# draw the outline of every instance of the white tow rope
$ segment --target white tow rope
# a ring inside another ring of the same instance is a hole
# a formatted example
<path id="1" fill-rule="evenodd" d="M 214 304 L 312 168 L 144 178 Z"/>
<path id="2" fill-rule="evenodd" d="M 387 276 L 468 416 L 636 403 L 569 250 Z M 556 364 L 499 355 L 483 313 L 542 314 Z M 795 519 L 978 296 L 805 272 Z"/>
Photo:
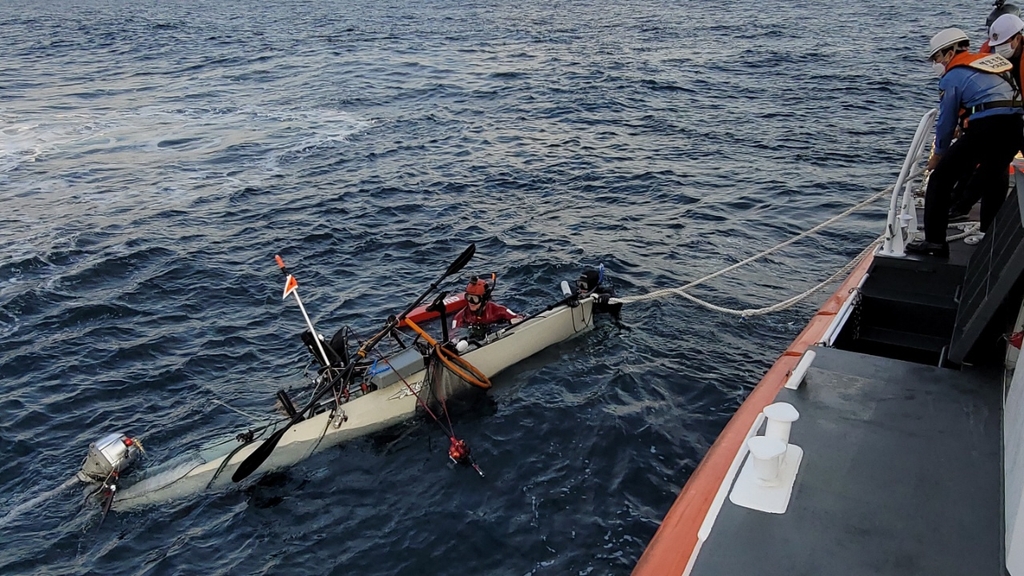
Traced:
<path id="1" fill-rule="evenodd" d="M 686 290 L 700 285 L 710 280 L 776 252 L 801 239 L 824 229 L 839 220 L 869 205 L 892 192 L 892 185 L 832 218 L 775 246 L 713 273 L 679 287 L 659 290 L 644 295 L 610 299 L 611 303 L 630 303 L 670 296 L 680 296 L 708 309 L 727 314 L 743 317 L 748 317 L 768 314 L 789 308 L 813 294 L 839 278 L 849 273 L 861 260 L 881 243 L 882 237 L 877 238 L 847 264 L 823 282 L 798 295 L 773 305 L 761 308 L 737 310 L 716 305 L 689 294 Z"/>

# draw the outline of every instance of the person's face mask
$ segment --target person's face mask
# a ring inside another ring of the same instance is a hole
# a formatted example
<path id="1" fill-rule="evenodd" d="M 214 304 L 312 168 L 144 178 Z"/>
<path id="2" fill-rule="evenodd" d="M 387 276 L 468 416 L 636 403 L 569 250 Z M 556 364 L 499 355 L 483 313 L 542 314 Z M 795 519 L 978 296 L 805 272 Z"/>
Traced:
<path id="1" fill-rule="evenodd" d="M 933 62 L 931 66 L 935 75 L 941 78 L 945 73 L 946 69 L 945 65 L 941 62 Z"/>
<path id="2" fill-rule="evenodd" d="M 996 46 L 994 48 L 995 53 L 1007 59 L 1009 59 L 1013 57 L 1015 51 L 1014 42 L 1010 41 Z"/>

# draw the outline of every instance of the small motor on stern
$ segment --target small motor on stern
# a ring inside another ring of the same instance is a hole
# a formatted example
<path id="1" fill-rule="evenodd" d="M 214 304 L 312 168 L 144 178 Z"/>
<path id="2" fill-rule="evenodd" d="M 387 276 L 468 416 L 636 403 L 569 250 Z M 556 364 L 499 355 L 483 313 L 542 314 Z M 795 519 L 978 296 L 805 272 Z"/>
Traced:
<path id="1" fill-rule="evenodd" d="M 116 476 L 134 464 L 144 453 L 141 443 L 136 439 L 128 437 L 121 433 L 112 433 L 102 438 L 98 441 L 90 444 L 88 454 L 77 477 L 84 482 L 94 481 L 103 482 L 109 479 L 112 475 Z"/>

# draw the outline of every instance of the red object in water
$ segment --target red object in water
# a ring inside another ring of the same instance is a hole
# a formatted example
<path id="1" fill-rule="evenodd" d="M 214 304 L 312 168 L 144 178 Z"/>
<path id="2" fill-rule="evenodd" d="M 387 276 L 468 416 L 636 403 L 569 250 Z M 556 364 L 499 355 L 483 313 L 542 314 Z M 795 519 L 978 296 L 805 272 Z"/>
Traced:
<path id="1" fill-rule="evenodd" d="M 1016 348 L 1020 350 L 1024 341 L 1024 332 L 1014 332 L 1007 338 L 1010 344 Z"/>
<path id="2" fill-rule="evenodd" d="M 465 442 L 452 437 L 449 451 L 449 455 L 452 460 L 456 462 L 461 462 L 468 456 L 469 450 Z"/>

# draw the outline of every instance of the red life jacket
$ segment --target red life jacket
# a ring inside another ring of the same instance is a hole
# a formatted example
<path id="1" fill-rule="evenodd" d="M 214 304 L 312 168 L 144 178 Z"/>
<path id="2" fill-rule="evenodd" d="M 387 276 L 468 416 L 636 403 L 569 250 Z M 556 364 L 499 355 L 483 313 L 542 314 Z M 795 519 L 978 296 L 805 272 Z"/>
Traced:
<path id="1" fill-rule="evenodd" d="M 507 308 L 490 301 L 487 301 L 481 308 L 478 313 L 472 312 L 468 306 L 459 311 L 453 320 L 452 328 L 456 328 L 467 325 L 476 326 L 487 325 L 503 321 L 511 321 L 519 316 Z"/>

